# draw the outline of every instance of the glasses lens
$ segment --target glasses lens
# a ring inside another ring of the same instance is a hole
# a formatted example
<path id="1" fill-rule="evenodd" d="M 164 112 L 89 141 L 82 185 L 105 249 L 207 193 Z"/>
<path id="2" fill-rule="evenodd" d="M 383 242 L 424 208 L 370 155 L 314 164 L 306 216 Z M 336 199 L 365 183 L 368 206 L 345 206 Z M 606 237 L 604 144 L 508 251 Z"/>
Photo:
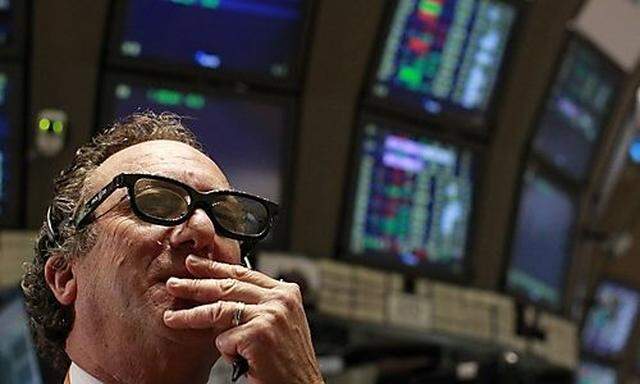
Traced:
<path id="1" fill-rule="evenodd" d="M 212 211 L 218 222 L 227 230 L 236 234 L 243 235 L 260 235 L 268 228 L 269 216 L 266 207 L 259 201 L 247 197 L 237 196 L 222 196 L 218 201 L 212 204 Z"/>
<path id="2" fill-rule="evenodd" d="M 153 179 L 140 179 L 134 184 L 135 200 L 136 205 L 141 212 L 153 218 L 163 220 L 176 220 L 182 218 L 188 213 L 188 209 L 190 202 L 190 198 L 188 192 L 179 186 L 164 181 Z"/>

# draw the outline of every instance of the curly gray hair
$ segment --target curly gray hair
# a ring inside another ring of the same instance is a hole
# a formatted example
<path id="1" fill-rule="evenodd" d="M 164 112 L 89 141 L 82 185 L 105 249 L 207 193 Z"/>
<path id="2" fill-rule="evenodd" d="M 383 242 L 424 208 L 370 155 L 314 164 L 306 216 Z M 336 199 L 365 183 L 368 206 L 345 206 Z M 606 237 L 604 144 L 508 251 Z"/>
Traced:
<path id="1" fill-rule="evenodd" d="M 131 116 L 116 123 L 111 127 L 94 137 L 90 142 L 79 149 L 69 167 L 62 171 L 54 182 L 54 195 L 48 214 L 53 232 L 48 228 L 47 219 L 43 224 L 36 243 L 35 256 L 32 262 L 27 264 L 21 285 L 24 293 L 27 312 L 30 318 L 30 325 L 40 353 L 46 359 L 51 362 L 55 369 L 63 371 L 69 368 L 70 361 L 64 350 L 65 342 L 73 324 L 74 314 L 72 306 L 64 306 L 58 302 L 45 281 L 44 270 L 47 260 L 53 258 L 54 268 L 63 268 L 73 257 L 80 257 L 88 252 L 95 243 L 95 234 L 91 226 L 77 231 L 71 219 L 83 202 L 83 187 L 90 174 L 110 156 L 126 148 L 142 142 L 154 140 L 172 140 L 187 144 L 201 151 L 203 149 L 191 131 L 184 127 L 179 116 L 169 113 L 156 114 L 152 112 L 143 112 Z"/>

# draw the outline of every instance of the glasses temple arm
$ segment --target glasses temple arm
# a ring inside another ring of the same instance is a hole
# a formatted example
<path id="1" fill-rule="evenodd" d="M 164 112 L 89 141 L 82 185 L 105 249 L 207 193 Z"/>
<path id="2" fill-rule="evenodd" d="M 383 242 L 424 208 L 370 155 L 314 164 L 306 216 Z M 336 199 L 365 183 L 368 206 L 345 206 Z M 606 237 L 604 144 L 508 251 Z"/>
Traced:
<path id="1" fill-rule="evenodd" d="M 103 203 L 115 190 L 124 186 L 124 181 L 121 174 L 110 183 L 92 197 L 83 207 L 79 212 L 74 221 L 75 227 L 79 229 L 88 224 L 89 220 L 93 217 L 93 213 L 97 207 Z"/>

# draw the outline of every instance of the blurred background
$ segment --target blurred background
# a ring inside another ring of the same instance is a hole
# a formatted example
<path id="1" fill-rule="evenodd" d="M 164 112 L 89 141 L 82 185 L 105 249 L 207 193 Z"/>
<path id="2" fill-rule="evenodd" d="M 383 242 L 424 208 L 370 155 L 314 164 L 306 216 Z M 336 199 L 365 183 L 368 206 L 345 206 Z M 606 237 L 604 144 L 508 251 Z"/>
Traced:
<path id="1" fill-rule="evenodd" d="M 278 230 L 256 257 L 260 270 L 301 284 L 322 372 L 330 383 L 640 383 L 640 348 L 638 318 L 640 295 L 640 2 L 636 0 L 131 0 L 54 1 L 0 0 L 0 383 L 55 383 L 45 361 L 38 360 L 31 342 L 18 288 L 23 262 L 32 258 L 33 240 L 51 198 L 53 180 L 83 142 L 115 120 L 138 110 L 171 111 L 182 115 L 237 188 L 279 201 L 284 212 Z M 212 371 L 212 382 L 228 382 L 228 366 Z"/>

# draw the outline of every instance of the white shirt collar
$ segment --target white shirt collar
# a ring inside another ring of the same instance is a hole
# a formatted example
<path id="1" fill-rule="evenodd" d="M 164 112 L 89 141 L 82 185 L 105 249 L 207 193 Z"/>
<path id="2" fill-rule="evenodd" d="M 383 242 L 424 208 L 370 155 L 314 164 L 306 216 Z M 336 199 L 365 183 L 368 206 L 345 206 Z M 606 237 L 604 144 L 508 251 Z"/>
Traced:
<path id="1" fill-rule="evenodd" d="M 103 384 L 102 382 L 91 375 L 85 371 L 73 362 L 72 362 L 70 367 L 69 374 L 70 384 Z"/>

